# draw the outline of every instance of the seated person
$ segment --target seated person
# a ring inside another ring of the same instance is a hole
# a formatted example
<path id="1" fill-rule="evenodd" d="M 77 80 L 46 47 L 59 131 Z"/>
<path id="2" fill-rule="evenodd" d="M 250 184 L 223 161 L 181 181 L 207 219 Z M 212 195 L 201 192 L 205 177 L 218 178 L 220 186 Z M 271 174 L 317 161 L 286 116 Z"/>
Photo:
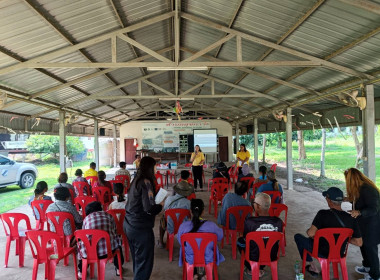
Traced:
<path id="1" fill-rule="evenodd" d="M 67 183 L 68 179 L 68 174 L 66 172 L 62 172 L 59 176 L 58 178 L 58 182 L 54 187 L 54 189 L 61 188 L 59 187 L 64 187 L 70 189 L 73 193 L 75 198 L 75 192 L 74 188 L 71 184 Z M 71 195 L 69 201 L 70 202 L 72 203 L 71 199 Z"/>
<path id="2" fill-rule="evenodd" d="M 44 194 L 48 191 L 48 186 L 46 182 L 45 181 L 41 181 L 39 182 L 38 182 L 34 191 L 34 195 L 29 198 L 28 204 L 31 206 L 32 201 L 39 200 L 52 200 L 51 196 L 48 196 Z M 37 220 L 38 218 L 39 220 L 39 214 L 37 210 L 38 209 L 34 209 L 34 214 Z"/>
<path id="3" fill-rule="evenodd" d="M 94 169 L 96 169 L 96 164 L 95 162 L 91 162 L 90 164 L 90 168 L 89 169 L 85 171 L 84 176 L 86 178 L 90 176 L 96 176 L 94 177 L 98 176 L 98 172 Z"/>
<path id="4" fill-rule="evenodd" d="M 218 214 L 218 218 L 217 221 L 219 225 L 227 226 L 226 225 L 226 213 L 228 208 L 236 206 L 250 206 L 251 204 L 245 199 L 242 196 L 247 192 L 248 186 L 247 182 L 239 182 L 235 184 L 235 193 L 227 193 L 224 197 L 222 203 L 222 208 Z M 236 227 L 236 221 L 234 216 L 230 215 L 230 219 L 229 223 L 230 225 L 230 229 L 235 229 Z"/>
<path id="5" fill-rule="evenodd" d="M 217 162 L 216 168 L 213 172 L 213 179 L 216 178 L 227 178 L 229 183 L 230 179 L 230 176 L 228 172 L 228 169 L 224 162 L 219 162 L 218 164 Z"/>
<path id="6" fill-rule="evenodd" d="M 135 157 L 135 162 L 134 160 L 133 164 L 136 168 L 137 169 L 138 169 L 140 165 L 141 157 L 140 155 L 136 154 Z"/>
<path id="7" fill-rule="evenodd" d="M 320 210 L 315 217 L 310 228 L 306 232 L 309 237 L 306 237 L 301 234 L 295 234 L 294 239 L 299 251 L 301 259 L 303 258 L 303 251 L 305 249 L 312 253 L 313 247 L 314 237 L 317 231 L 317 230 L 327 228 L 339 228 L 343 227 L 353 229 L 353 234 L 350 243 L 357 246 L 362 246 L 362 239 L 359 227 L 356 219 L 354 218 L 348 213 L 342 210 L 341 205 L 344 198 L 343 192 L 338 188 L 332 187 L 322 193 L 325 198 L 328 205 L 329 209 L 325 210 Z M 315 263 L 310 255 L 307 255 L 306 264 L 306 269 L 312 276 L 316 276 L 319 274 L 319 270 Z M 318 251 L 320 257 L 324 257 L 328 256 L 329 250 L 329 246 L 326 240 L 322 238 L 320 241 Z M 343 246 L 344 249 L 347 246 Z"/>
<path id="8" fill-rule="evenodd" d="M 55 199 L 55 202 L 49 205 L 45 213 L 54 212 L 66 212 L 72 214 L 74 220 L 76 229 L 81 229 L 83 221 L 82 216 L 78 212 L 73 204 L 68 202 L 70 198 L 70 193 L 68 189 L 64 187 L 60 187 L 55 189 L 54 195 Z M 63 226 L 65 237 L 73 234 L 70 222 L 66 219 Z M 51 231 L 55 232 L 54 224 L 49 221 Z"/>
<path id="9" fill-rule="evenodd" d="M 123 184 L 121 183 L 115 183 L 113 188 L 113 192 L 117 195 L 116 200 L 115 200 L 109 205 L 108 210 L 115 209 L 125 209 L 125 208 L 127 201 L 125 198 L 125 193 L 124 195 L 125 189 L 125 188 Z"/>
<path id="10" fill-rule="evenodd" d="M 121 169 L 119 169 L 115 172 L 115 176 L 121 175 L 125 175 L 129 177 L 130 178 L 131 176 L 129 172 L 126 168 L 126 162 L 122 161 L 119 164 L 120 168 Z"/>
<path id="11" fill-rule="evenodd" d="M 257 191 L 257 193 L 263 192 L 266 191 L 280 191 L 281 193 L 281 195 L 283 195 L 283 191 L 282 187 L 278 182 L 276 179 L 275 173 L 273 170 L 269 170 L 267 174 L 268 182 L 268 183 L 261 185 Z M 275 203 L 282 203 L 282 201 L 278 198 L 277 198 Z"/>
<path id="12" fill-rule="evenodd" d="M 242 168 L 241 169 L 241 174 L 240 172 L 238 176 L 238 180 L 239 182 L 241 178 L 252 177 L 254 177 L 252 173 L 250 173 L 250 169 L 248 164 L 243 164 Z"/>
<path id="13" fill-rule="evenodd" d="M 258 193 L 255 197 L 253 203 L 253 207 L 255 212 L 257 216 L 248 217 L 245 221 L 244 228 L 244 232 L 243 236 L 238 239 L 237 245 L 240 252 L 243 253 L 242 251 L 245 247 L 245 239 L 246 235 L 250 232 L 261 231 L 273 231 L 282 232 L 282 220 L 277 217 L 273 217 L 269 215 L 269 211 L 271 203 L 271 197 L 264 193 Z M 258 261 L 259 257 L 259 249 L 255 242 L 251 242 L 250 251 L 250 260 L 254 261 Z M 277 258 L 279 247 L 278 243 L 273 246 L 271 253 L 271 259 L 274 260 Z M 248 262 L 245 262 L 245 274 L 251 276 L 251 268 Z M 259 274 L 261 278 L 265 273 L 264 268 L 266 266 L 260 266 L 260 272 Z"/>
<path id="14" fill-rule="evenodd" d="M 97 187 L 104 187 L 108 188 L 110 192 L 110 196 L 108 200 L 104 201 L 106 202 L 109 202 L 113 200 L 111 199 L 112 193 L 112 184 L 108 181 L 104 180 L 106 179 L 106 175 L 104 171 L 99 171 L 98 174 L 98 181 L 95 182 L 93 188 L 93 189 Z M 95 197 L 97 200 L 96 194 Z"/>
<path id="15" fill-rule="evenodd" d="M 186 209 L 190 210 L 190 200 L 187 199 L 187 196 L 191 195 L 194 191 L 194 187 L 185 181 L 182 181 L 173 187 L 173 195 L 169 196 L 165 201 L 164 207 L 164 211 L 171 209 Z M 171 218 L 169 216 L 166 225 L 165 216 L 164 214 L 160 223 L 160 238 L 157 246 L 160 248 L 165 248 L 163 240 L 166 229 L 171 235 L 174 231 L 174 224 Z M 186 217 L 184 221 L 188 221 Z"/>
<path id="16" fill-rule="evenodd" d="M 193 233 L 197 232 L 202 233 L 213 233 L 217 235 L 217 241 L 220 242 L 223 238 L 223 230 L 217 226 L 214 222 L 205 220 L 201 218 L 203 214 L 204 210 L 204 202 L 200 199 L 191 199 L 191 204 L 192 220 L 190 221 L 183 222 L 179 228 L 177 235 L 178 242 L 181 244 L 181 236 L 186 233 Z M 206 248 L 205 255 L 205 260 L 206 264 L 213 262 L 214 260 L 213 244 L 210 243 Z M 188 246 L 185 247 L 186 260 L 189 264 L 193 264 L 193 252 L 189 244 Z M 217 247 L 216 257 L 216 261 L 217 265 L 218 265 L 225 260 L 223 255 L 219 251 Z M 182 251 L 180 248 L 179 267 L 183 265 Z"/>
<path id="17" fill-rule="evenodd" d="M 268 182 L 267 175 L 266 176 L 267 172 L 267 167 L 263 165 L 259 167 L 259 177 L 257 178 L 256 179 L 254 183 L 267 182 Z"/>
<path id="18" fill-rule="evenodd" d="M 75 172 L 75 174 L 76 178 L 72 181 L 72 186 L 74 183 L 75 182 L 84 182 L 88 183 L 86 179 L 83 176 L 82 178 L 83 172 L 81 169 L 77 169 Z M 85 195 L 89 195 L 87 193 L 87 188 L 84 188 L 83 190 L 83 194 Z M 77 196 L 80 194 L 78 193 L 76 188 L 74 188 L 75 190 L 75 196 Z M 89 185 L 90 187 L 91 189 L 91 185 Z"/>
<path id="19" fill-rule="evenodd" d="M 190 172 L 187 170 L 182 170 L 180 174 L 181 180 L 181 181 L 185 181 L 185 182 L 189 183 L 190 176 Z"/>
<path id="20" fill-rule="evenodd" d="M 102 210 L 102 206 L 99 202 L 95 201 L 88 204 L 85 209 L 86 213 L 86 217 L 83 222 L 83 229 L 97 229 L 106 231 L 110 237 L 111 249 L 113 253 L 116 249 L 120 249 L 121 260 L 121 264 L 119 264 L 117 256 L 115 254 L 113 262 L 115 267 L 116 275 L 119 276 L 119 267 L 123 265 L 124 261 L 123 255 L 121 247 L 121 237 L 117 234 L 116 225 L 114 219 L 111 215 L 107 213 Z M 86 250 L 84 244 L 80 241 L 78 244 L 78 278 L 82 278 L 82 258 L 86 258 L 87 256 Z M 106 244 L 104 239 L 101 239 L 98 244 L 97 254 L 99 258 L 105 258 L 107 254 Z"/>

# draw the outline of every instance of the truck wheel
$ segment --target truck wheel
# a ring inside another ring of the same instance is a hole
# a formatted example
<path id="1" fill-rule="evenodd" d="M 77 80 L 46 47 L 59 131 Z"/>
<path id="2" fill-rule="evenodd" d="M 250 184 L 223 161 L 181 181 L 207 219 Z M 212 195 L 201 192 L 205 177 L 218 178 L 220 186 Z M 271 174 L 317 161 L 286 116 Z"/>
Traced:
<path id="1" fill-rule="evenodd" d="M 33 186 L 35 181 L 35 175 L 33 173 L 25 172 L 27 173 L 23 173 L 20 179 L 20 187 L 23 189 L 29 188 Z"/>

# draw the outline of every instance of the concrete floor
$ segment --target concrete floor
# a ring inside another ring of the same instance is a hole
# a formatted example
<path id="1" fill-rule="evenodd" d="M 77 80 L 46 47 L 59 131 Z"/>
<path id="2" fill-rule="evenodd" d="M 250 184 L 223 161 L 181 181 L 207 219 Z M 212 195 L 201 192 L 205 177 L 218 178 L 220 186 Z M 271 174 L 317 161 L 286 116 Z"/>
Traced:
<path id="1" fill-rule="evenodd" d="M 294 233 L 304 233 L 310 225 L 317 211 L 327 207 L 325 200 L 320 193 L 304 187 L 298 186 L 297 191 L 285 190 L 284 196 L 285 202 L 289 208 L 287 232 L 286 239 L 287 237 L 286 257 L 280 257 L 278 265 L 278 275 L 280 280 L 294 279 L 294 265 L 295 261 L 300 259 L 293 239 Z M 155 261 L 151 279 L 181 279 L 182 275 L 182 268 L 178 267 L 178 255 L 179 246 L 177 242 L 175 244 L 173 263 L 168 261 L 168 252 L 164 249 L 155 249 Z M 31 279 L 32 273 L 33 261 L 30 250 L 29 244 L 26 244 L 25 261 L 25 265 L 22 269 L 18 267 L 18 258 L 14 254 L 14 244 L 12 243 L 8 267 L 7 269 L 0 265 L 0 279 L 10 279 L 14 280 L 23 279 Z M 219 279 L 239 279 L 239 254 L 237 260 L 232 260 L 231 255 L 231 245 L 226 245 L 221 251 L 227 260 L 218 267 Z M 351 245 L 347 257 L 347 263 L 349 279 L 362 279 L 354 270 L 355 265 L 361 264 L 361 256 L 359 248 Z M 58 265 L 56 271 L 56 279 L 75 279 L 73 263 L 71 258 L 69 267 L 63 266 L 63 261 Z M 2 225 L 0 231 L 0 264 L 4 264 L 4 256 L 6 239 L 4 233 Z M 123 279 L 133 279 L 132 268 L 132 262 L 124 263 Z M 11 212 L 21 212 L 29 215 L 34 225 L 34 220 L 30 207 L 26 205 L 15 209 Z M 120 279 L 115 276 L 114 269 L 112 264 L 107 264 L 106 273 L 106 279 Z M 197 197 L 203 199 L 208 210 L 208 192 L 197 193 Z M 44 275 L 44 266 L 41 265 L 38 272 L 38 279 L 43 279 Z M 267 274 L 261 279 L 271 279 L 270 273 L 270 269 L 266 267 Z M 209 220 L 215 221 L 215 217 L 208 215 L 208 211 L 203 217 Z M 155 231 L 156 239 L 158 235 L 158 221 L 156 221 Z M 283 186 L 286 186 L 285 182 L 282 177 L 278 179 Z M 312 278 L 307 274 L 304 279 L 322 279 L 320 278 Z M 349 210 L 350 204 L 344 203 L 344 208 Z"/>

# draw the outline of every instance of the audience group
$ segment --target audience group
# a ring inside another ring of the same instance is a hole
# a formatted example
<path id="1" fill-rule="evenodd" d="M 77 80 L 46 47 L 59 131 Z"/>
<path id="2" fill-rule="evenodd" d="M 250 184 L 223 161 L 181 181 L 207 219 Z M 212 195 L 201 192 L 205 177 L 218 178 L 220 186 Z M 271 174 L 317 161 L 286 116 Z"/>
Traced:
<path id="1" fill-rule="evenodd" d="M 259 175 L 255 180 L 249 166 L 249 153 L 242 144 L 237 156 L 237 181 L 234 185 L 234 192 L 227 193 L 222 200 L 216 223 L 204 218 L 205 203 L 200 199 L 187 199 L 193 195 L 198 182 L 202 190 L 201 166 L 205 160 L 199 146 L 192 157 L 195 180 L 195 187 L 189 183 L 190 172 L 186 170 L 181 171 L 181 181 L 173 186 L 173 192 L 162 201 L 157 204 L 155 200 L 157 193 L 155 186 L 156 162 L 152 157 L 137 157 L 134 162 L 137 172 L 128 191 L 123 183 L 110 184 L 104 171 L 96 171 L 96 164 L 92 162 L 84 174 L 81 169 L 76 170 L 74 182 L 87 182 L 86 177 L 97 177 L 85 195 L 90 195 L 91 189 L 102 187 L 107 188 L 114 196 L 107 209 L 125 209 L 124 231 L 127 237 L 133 262 L 134 279 L 149 279 L 152 273 L 155 247 L 165 248 L 164 237 L 165 233 L 174 234 L 174 223 L 171 217 L 165 218 L 164 211 L 171 209 L 185 209 L 190 211 L 192 218 L 185 218 L 178 229 L 177 238 L 180 245 L 182 236 L 187 233 L 214 233 L 219 243 L 224 237 L 223 229 L 226 225 L 226 213 L 229 208 L 239 206 L 253 207 L 245 219 L 243 232 L 235 245 L 242 254 L 245 249 L 248 233 L 262 231 L 283 232 L 283 220 L 271 214 L 272 197 L 267 192 L 278 191 L 282 195 L 273 203 L 283 203 L 283 189 L 277 180 L 275 172 L 261 165 L 259 169 Z M 360 247 L 363 259 L 363 264 L 354 269 L 364 276 L 363 280 L 380 279 L 378 252 L 377 246 L 380 242 L 380 218 L 379 191 L 373 182 L 356 169 L 352 168 L 345 171 L 347 198 L 339 188 L 332 187 L 322 193 L 329 209 L 319 210 L 305 234 L 295 234 L 294 239 L 302 260 L 304 250 L 313 251 L 314 238 L 319 230 L 331 228 L 352 228 L 352 235 L 348 242 Z M 61 173 L 54 188 L 54 202 L 47 207 L 46 212 L 66 212 L 72 214 L 75 224 L 74 230 L 67 219 L 64 223 L 64 234 L 70 237 L 76 229 L 98 229 L 106 231 L 110 237 L 112 251 L 121 250 L 122 240 L 117 233 L 117 227 L 114 219 L 98 201 L 91 202 L 83 210 L 86 215 L 84 220 L 72 202 L 79 195 L 76 188 L 69 184 L 67 173 Z M 53 199 L 45 193 L 49 190 L 45 181 L 37 182 L 35 192 L 28 202 Z M 227 178 L 230 185 L 230 169 L 222 162 L 216 165 L 212 178 Z M 83 242 L 79 240 L 77 244 L 78 252 L 78 277 L 82 276 L 82 259 L 87 257 Z M 316 277 L 320 272 L 319 267 L 309 254 L 306 260 L 306 271 Z M 319 257 L 327 258 L 329 253 L 329 244 L 322 238 L 319 242 Z M 250 261 L 258 261 L 260 252 L 257 244 L 251 243 L 249 257 Z M 185 247 L 185 261 L 191 265 L 194 261 L 194 251 L 188 243 Z M 205 250 L 205 263 L 214 262 L 214 247 L 210 243 Z M 104 239 L 98 246 L 98 258 L 104 258 L 108 255 Z M 121 162 L 116 174 L 131 177 L 125 162 Z M 156 243 L 153 231 L 156 215 L 160 215 L 159 224 L 159 237 Z M 121 252 L 121 264 L 115 256 L 114 263 L 116 276 L 120 274 L 120 268 L 123 264 L 124 258 Z M 205 279 L 204 269 L 196 267 L 194 279 Z M 271 250 L 271 259 L 276 260 L 280 245 L 278 241 Z M 354 210 L 347 212 L 342 210 L 341 204 L 345 201 L 351 202 Z M 218 265 L 226 259 L 216 246 L 216 264 Z M 232 214 L 229 218 L 229 229 L 236 229 L 236 218 Z M 250 277 L 252 273 L 250 264 L 245 262 L 244 273 Z M 265 274 L 264 266 L 260 266 L 259 277 Z M 182 250 L 180 250 L 179 264 L 183 265 Z M 39 219 L 38 212 L 33 208 L 36 219 Z M 55 232 L 54 225 L 50 223 L 50 230 Z M 340 254 L 344 255 L 345 244 Z"/>

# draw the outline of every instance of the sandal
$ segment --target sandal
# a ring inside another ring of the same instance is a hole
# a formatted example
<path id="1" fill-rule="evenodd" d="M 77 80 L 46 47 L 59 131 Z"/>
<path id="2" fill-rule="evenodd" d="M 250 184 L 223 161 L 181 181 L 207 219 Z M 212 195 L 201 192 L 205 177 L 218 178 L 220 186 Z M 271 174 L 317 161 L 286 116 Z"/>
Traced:
<path id="1" fill-rule="evenodd" d="M 160 243 L 157 239 L 156 246 L 157 248 L 164 249 L 166 248 L 166 244 L 164 243 Z"/>

